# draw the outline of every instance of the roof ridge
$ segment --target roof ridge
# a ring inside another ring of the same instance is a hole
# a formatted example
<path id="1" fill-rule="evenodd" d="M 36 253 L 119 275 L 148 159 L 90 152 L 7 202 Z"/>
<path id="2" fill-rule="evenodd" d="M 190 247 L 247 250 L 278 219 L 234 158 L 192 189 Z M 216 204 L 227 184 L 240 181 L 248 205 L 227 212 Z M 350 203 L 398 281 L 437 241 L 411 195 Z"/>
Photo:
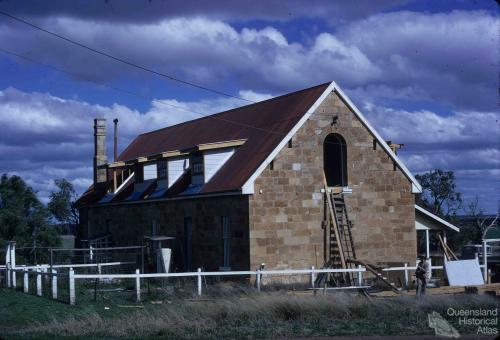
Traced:
<path id="1" fill-rule="evenodd" d="M 215 113 L 198 118 L 179 123 L 150 131 L 139 134 L 137 137 L 146 135 L 154 133 L 175 127 L 198 121 L 205 119 L 212 118 L 215 116 L 221 115 L 226 113 L 244 108 L 249 107 L 267 102 L 284 98 L 288 96 L 295 95 L 299 93 L 311 90 L 332 83 L 330 82 L 326 82 L 321 84 L 317 85 L 304 89 L 288 93 L 261 101 L 246 105 Z"/>

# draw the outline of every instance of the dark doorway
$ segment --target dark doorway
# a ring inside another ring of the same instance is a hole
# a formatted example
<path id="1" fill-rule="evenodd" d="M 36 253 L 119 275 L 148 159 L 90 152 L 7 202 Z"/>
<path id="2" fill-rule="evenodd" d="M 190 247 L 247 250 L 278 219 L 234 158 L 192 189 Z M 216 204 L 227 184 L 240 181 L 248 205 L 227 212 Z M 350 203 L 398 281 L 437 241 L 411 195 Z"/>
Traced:
<path id="1" fill-rule="evenodd" d="M 327 185 L 330 187 L 340 186 L 344 187 L 348 185 L 347 176 L 347 154 L 346 143 L 343 137 L 338 134 L 330 134 L 325 138 L 324 145 L 324 169 Z"/>

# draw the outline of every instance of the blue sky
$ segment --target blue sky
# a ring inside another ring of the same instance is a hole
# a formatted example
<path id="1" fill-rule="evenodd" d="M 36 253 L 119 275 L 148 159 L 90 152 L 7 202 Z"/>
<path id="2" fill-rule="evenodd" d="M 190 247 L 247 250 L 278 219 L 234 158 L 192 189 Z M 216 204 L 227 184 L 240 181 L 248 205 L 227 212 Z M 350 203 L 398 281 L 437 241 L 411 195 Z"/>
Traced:
<path id="1" fill-rule="evenodd" d="M 2 0 L 0 9 L 47 29 L 116 56 L 179 78 L 252 100 L 259 100 L 333 80 L 341 86 L 386 139 L 406 144 L 399 156 L 415 174 L 438 168 L 455 171 L 459 189 L 467 201 L 479 198 L 479 205 L 488 212 L 496 212 L 500 196 L 500 132 L 498 106 L 499 36 L 498 7 L 494 1 L 403 1 L 391 0 L 369 1 L 167 1 L 55 1 L 47 2 Z M 80 193 L 92 182 L 92 117 L 120 118 L 120 148 L 124 148 L 136 134 L 240 105 L 246 102 L 182 85 L 129 67 L 90 52 L 5 17 L 0 15 L 0 153 L 0 172 L 22 175 L 45 200 L 53 188 L 53 179 L 69 178 Z M 31 59 L 34 63 L 9 53 Z"/>

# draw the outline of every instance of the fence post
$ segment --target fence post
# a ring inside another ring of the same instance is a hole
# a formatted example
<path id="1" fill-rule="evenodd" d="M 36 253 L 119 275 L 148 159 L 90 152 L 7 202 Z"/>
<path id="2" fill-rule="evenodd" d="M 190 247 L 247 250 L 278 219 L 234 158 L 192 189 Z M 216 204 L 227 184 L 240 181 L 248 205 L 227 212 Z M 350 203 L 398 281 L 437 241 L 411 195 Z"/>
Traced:
<path id="1" fill-rule="evenodd" d="M 11 246 L 10 247 L 10 258 L 11 268 L 15 269 L 16 267 L 16 242 L 14 241 L 10 241 Z"/>
<path id="2" fill-rule="evenodd" d="M 10 258 L 11 254 L 10 249 L 11 245 L 10 242 L 6 242 L 5 259 L 6 280 L 6 282 L 7 287 L 10 287 L 10 279 L 8 273 L 8 267 L 10 262 Z"/>
<path id="3" fill-rule="evenodd" d="M 70 305 L 75 305 L 76 301 L 75 292 L 75 286 L 74 271 L 72 267 L 71 269 L 70 267 L 68 276 L 69 284 L 69 301 Z"/>
<path id="4" fill-rule="evenodd" d="M 141 301 L 141 295 L 140 278 L 140 270 L 138 269 L 136 269 L 136 280 L 135 278 L 136 284 L 136 301 L 139 302 Z"/>
<path id="5" fill-rule="evenodd" d="M 364 268 L 360 265 L 358 265 L 358 276 L 357 274 L 358 282 L 358 286 L 362 286 L 363 284 L 363 274 L 362 269 Z"/>
<path id="6" fill-rule="evenodd" d="M 8 289 L 9 288 L 11 287 L 11 279 L 10 266 L 10 262 L 7 262 L 5 270 L 6 271 L 5 275 L 6 279 L 6 283 Z"/>
<path id="7" fill-rule="evenodd" d="M 16 289 L 16 286 L 17 282 L 16 284 L 17 279 L 16 274 L 16 270 L 14 267 L 11 271 L 12 275 L 12 279 L 11 284 L 12 284 L 12 288 Z"/>
<path id="8" fill-rule="evenodd" d="M 29 293 L 29 278 L 28 269 L 25 268 L 23 274 L 23 289 L 24 293 Z"/>
<path id="9" fill-rule="evenodd" d="M 52 297 L 53 299 L 57 299 L 58 295 L 57 288 L 57 271 L 54 269 L 53 268 L 51 272 L 52 274 L 52 281 L 51 279 L 52 287 Z"/>
<path id="10" fill-rule="evenodd" d="M 97 272 L 100 276 L 102 273 L 102 268 L 100 263 L 98 263 L 97 266 Z M 101 282 L 103 282 L 103 279 L 99 279 L 98 281 Z M 97 284 L 97 280 L 96 282 Z"/>
<path id="11" fill-rule="evenodd" d="M 198 268 L 197 284 L 198 288 L 198 296 L 201 296 L 202 292 L 202 278 L 200 272 L 201 274 L 201 268 Z"/>
<path id="12" fill-rule="evenodd" d="M 256 281 L 257 287 L 257 291 L 260 292 L 261 290 L 261 272 L 260 268 L 258 269 L 257 270 Z"/>
<path id="13" fill-rule="evenodd" d="M 313 265 L 311 268 L 311 286 L 313 290 L 315 287 L 315 271 L 314 273 L 315 268 Z"/>
<path id="14" fill-rule="evenodd" d="M 409 276 L 408 267 L 408 263 L 404 263 L 404 268 L 405 266 L 404 273 L 404 284 L 406 289 L 408 289 L 409 285 Z"/>
<path id="15" fill-rule="evenodd" d="M 482 252 L 483 258 L 483 266 L 484 264 L 483 271 L 484 283 L 486 284 L 488 281 L 488 272 L 487 247 L 487 241 L 485 240 L 483 240 L 483 248 Z"/>
<path id="16" fill-rule="evenodd" d="M 37 294 L 38 296 L 42 296 L 42 284 L 41 271 L 40 267 L 37 267 L 36 272 L 36 286 Z"/>

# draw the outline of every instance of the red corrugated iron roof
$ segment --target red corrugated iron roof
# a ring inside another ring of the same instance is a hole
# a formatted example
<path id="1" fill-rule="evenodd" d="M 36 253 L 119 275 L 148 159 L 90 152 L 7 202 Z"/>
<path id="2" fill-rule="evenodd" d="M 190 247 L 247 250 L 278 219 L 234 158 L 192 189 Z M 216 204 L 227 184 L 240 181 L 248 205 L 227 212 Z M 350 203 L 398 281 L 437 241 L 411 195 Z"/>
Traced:
<path id="1" fill-rule="evenodd" d="M 247 140 L 204 187 L 202 193 L 238 190 L 279 143 L 328 87 L 329 83 L 317 86 L 264 101 L 157 130 L 139 135 L 119 156 L 118 161 L 128 161 L 143 156 L 152 155 L 167 151 L 183 149 L 202 144 L 241 139 Z"/>
<path id="2" fill-rule="evenodd" d="M 131 161 L 139 157 L 155 155 L 162 152 L 185 149 L 201 144 L 243 139 L 247 139 L 245 143 L 236 149 L 234 154 L 202 189 L 200 193 L 213 193 L 218 192 L 240 190 L 243 185 L 257 169 L 323 93 L 330 83 L 320 85 L 267 100 L 164 128 L 139 135 L 132 142 L 119 156 L 117 161 Z"/>

